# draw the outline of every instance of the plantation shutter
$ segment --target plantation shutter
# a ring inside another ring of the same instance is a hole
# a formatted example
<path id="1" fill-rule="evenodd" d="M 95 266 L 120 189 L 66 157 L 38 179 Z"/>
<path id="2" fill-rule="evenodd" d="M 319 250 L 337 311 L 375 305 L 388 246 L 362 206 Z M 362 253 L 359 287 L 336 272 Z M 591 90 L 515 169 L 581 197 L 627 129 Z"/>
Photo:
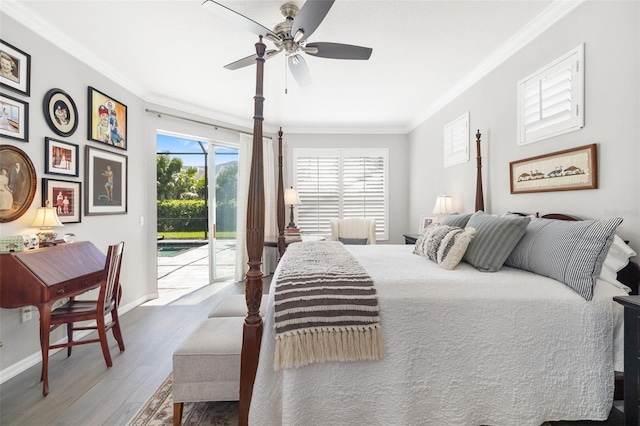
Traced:
<path id="1" fill-rule="evenodd" d="M 294 182 L 302 203 L 297 207 L 297 225 L 304 234 L 330 235 L 329 220 L 354 217 L 376 219 L 376 237 L 381 240 L 388 239 L 387 199 L 386 192 L 388 150 L 335 149 L 294 149 Z"/>
<path id="2" fill-rule="evenodd" d="M 571 131 L 577 130 L 584 126 L 583 103 L 583 45 L 580 46 L 536 73 L 519 82 L 518 88 L 519 144 L 521 145 L 537 141 Z"/>

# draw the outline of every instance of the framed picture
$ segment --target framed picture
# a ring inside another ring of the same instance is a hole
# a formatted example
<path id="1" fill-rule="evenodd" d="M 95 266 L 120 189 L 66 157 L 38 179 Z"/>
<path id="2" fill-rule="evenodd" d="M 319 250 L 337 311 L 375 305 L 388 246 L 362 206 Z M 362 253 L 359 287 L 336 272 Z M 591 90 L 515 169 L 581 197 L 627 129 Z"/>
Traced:
<path id="1" fill-rule="evenodd" d="M 29 208 L 34 198 L 37 185 L 37 179 L 35 169 L 32 162 L 25 152 L 14 146 L 10 145 L 0 145 L 0 223 L 9 222 L 13 221 L 21 217 Z"/>
<path id="2" fill-rule="evenodd" d="M 78 145 L 46 137 L 45 138 L 45 173 L 50 174 L 56 174 L 76 177 L 79 176 L 79 149 Z"/>
<path id="3" fill-rule="evenodd" d="M 21 141 L 28 142 L 28 128 L 29 104 L 7 95 L 0 93 L 0 136 Z"/>
<path id="4" fill-rule="evenodd" d="M 127 214 L 127 188 L 128 160 L 126 156 L 97 148 L 86 146 L 85 151 L 85 215 Z"/>
<path id="5" fill-rule="evenodd" d="M 437 223 L 438 217 L 435 215 L 422 215 L 420 219 L 420 222 L 418 232 L 419 233 L 423 232 L 426 229 L 431 225 L 435 223 Z"/>
<path id="6" fill-rule="evenodd" d="M 127 148 L 127 107 L 123 104 L 92 87 L 88 87 L 89 111 L 88 139 L 106 144 L 126 150 Z"/>
<path id="7" fill-rule="evenodd" d="M 516 161 L 510 163 L 510 184 L 511 194 L 570 190 L 591 189 L 598 188 L 597 169 L 597 149 L 596 144 L 592 144 Z"/>
<path id="8" fill-rule="evenodd" d="M 60 89 L 51 89 L 45 95 L 43 103 L 43 108 L 45 119 L 47 123 L 53 132 L 60 136 L 66 137 L 70 136 L 76 131 L 78 124 L 78 113 L 75 103 L 69 95 Z"/>
<path id="9" fill-rule="evenodd" d="M 19 49 L 0 39 L 0 86 L 20 93 L 29 96 L 30 94 L 30 80 L 31 56 Z"/>
<path id="10" fill-rule="evenodd" d="M 48 200 L 50 205 L 55 208 L 59 219 L 62 223 L 77 223 L 81 222 L 81 182 L 58 180 L 42 178 L 42 205 L 44 206 Z"/>

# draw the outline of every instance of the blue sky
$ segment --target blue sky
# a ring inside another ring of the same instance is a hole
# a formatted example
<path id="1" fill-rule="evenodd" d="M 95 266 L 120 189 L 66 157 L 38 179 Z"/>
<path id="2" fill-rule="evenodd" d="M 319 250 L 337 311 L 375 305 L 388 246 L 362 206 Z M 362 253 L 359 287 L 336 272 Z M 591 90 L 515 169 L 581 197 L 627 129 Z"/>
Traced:
<path id="1" fill-rule="evenodd" d="M 165 152 L 187 154 L 185 155 L 179 155 L 183 160 L 184 166 L 190 166 L 203 167 L 205 162 L 200 145 L 197 140 L 161 134 L 157 134 L 157 153 Z M 216 147 L 217 160 L 217 164 L 221 164 L 238 160 L 237 149 L 221 147 Z M 203 143 L 205 150 L 208 149 L 208 143 Z"/>

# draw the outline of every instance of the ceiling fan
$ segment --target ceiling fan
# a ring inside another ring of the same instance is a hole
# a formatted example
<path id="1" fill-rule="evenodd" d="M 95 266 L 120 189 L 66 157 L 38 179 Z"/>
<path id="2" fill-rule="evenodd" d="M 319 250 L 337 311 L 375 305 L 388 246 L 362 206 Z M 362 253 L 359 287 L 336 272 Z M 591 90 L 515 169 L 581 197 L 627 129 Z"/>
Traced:
<path id="1" fill-rule="evenodd" d="M 267 50 L 264 56 L 267 60 L 282 52 L 286 55 L 289 68 L 296 82 L 301 86 L 311 85 L 311 79 L 307 64 L 301 53 L 324 58 L 356 60 L 369 60 L 373 48 L 338 43 L 324 42 L 307 43 L 307 38 L 316 30 L 327 14 L 335 0 L 307 0 L 301 8 L 292 3 L 286 3 L 281 6 L 280 11 L 285 20 L 275 26 L 273 31 L 245 16 L 213 0 L 205 0 L 203 6 L 250 31 L 271 41 L 275 45 L 276 49 Z M 227 69 L 234 70 L 254 64 L 258 55 L 254 54 L 223 66 Z"/>

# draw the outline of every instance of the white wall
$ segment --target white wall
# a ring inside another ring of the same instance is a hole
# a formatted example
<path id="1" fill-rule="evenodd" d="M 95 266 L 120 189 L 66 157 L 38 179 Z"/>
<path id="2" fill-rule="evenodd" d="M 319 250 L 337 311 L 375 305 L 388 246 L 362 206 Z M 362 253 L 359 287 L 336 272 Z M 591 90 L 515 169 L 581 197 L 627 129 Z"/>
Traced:
<path id="1" fill-rule="evenodd" d="M 140 303 L 155 289 L 155 275 L 150 278 L 148 269 L 137 267 L 139 259 L 146 257 L 148 241 L 155 238 L 155 231 L 150 233 L 147 226 L 140 226 L 140 218 L 148 215 L 144 204 L 151 196 L 155 201 L 155 191 L 145 177 L 150 166 L 155 172 L 155 161 L 149 162 L 145 153 L 144 114 L 144 102 L 119 86 L 103 75 L 75 59 L 5 15 L 0 13 L 1 38 L 31 55 L 31 93 L 29 97 L 7 91 L 6 93 L 29 103 L 29 139 L 28 143 L 2 138 L 0 143 L 16 146 L 25 152 L 34 164 L 38 181 L 37 192 L 29 210 L 16 221 L 0 224 L 0 235 L 32 234 L 37 230 L 29 227 L 35 216 L 36 208 L 41 205 L 41 181 L 42 177 L 83 182 L 83 195 L 86 188 L 84 161 L 85 147 L 91 146 L 126 155 L 128 159 L 128 213 L 123 215 L 93 216 L 84 216 L 84 204 L 81 224 L 67 224 L 59 233 L 74 232 L 77 239 L 91 241 L 105 253 L 108 245 L 125 240 L 125 254 L 122 266 L 121 280 L 124 287 L 122 303 L 124 310 Z M 2 343 L 0 350 L 0 368 L 3 380 L 14 373 L 40 360 L 39 330 L 38 313 L 30 322 L 20 323 L 20 309 L 1 309 L 0 314 L 0 339 Z M 128 149 L 125 151 L 87 140 L 88 86 L 92 86 L 128 106 Z M 75 133 L 69 137 L 60 137 L 53 133 L 45 122 L 42 106 L 45 93 L 52 88 L 58 88 L 67 92 L 74 101 L 78 110 L 79 124 Z M 80 173 L 78 178 L 55 175 L 45 175 L 44 137 L 50 137 L 80 145 Z M 52 334 L 52 341 L 59 339 L 63 334 L 61 328 Z"/>
<path id="2" fill-rule="evenodd" d="M 409 224 L 407 207 L 410 203 L 409 199 L 408 184 L 409 172 L 408 168 L 409 160 L 409 148 L 407 135 L 383 135 L 297 134 L 287 134 L 284 128 L 283 144 L 285 171 L 285 187 L 290 186 L 293 181 L 292 167 L 293 148 L 389 148 L 389 186 L 388 190 L 389 196 L 389 240 L 377 242 L 382 243 L 403 244 L 404 240 L 401 234 L 408 233 L 415 233 L 417 229 L 418 219 Z"/>
<path id="3" fill-rule="evenodd" d="M 428 119 L 410 134 L 410 217 L 412 223 L 417 221 L 420 214 L 431 209 L 437 194 L 444 192 L 456 197 L 459 211 L 472 212 L 474 208 L 476 166 L 474 137 L 472 137 L 471 161 L 443 169 L 443 126 L 463 113 L 469 111 L 472 136 L 479 128 L 482 134 L 485 209 L 493 214 L 510 211 L 570 214 L 584 218 L 597 219 L 620 217 L 624 219 L 618 233 L 640 253 L 640 117 L 640 2 L 589 1 L 584 3 L 440 111 Z M 580 130 L 520 147 L 516 143 L 516 82 L 582 43 L 585 43 L 585 127 Z M 509 162 L 592 143 L 598 143 L 599 189 L 528 194 L 509 194 Z"/>

